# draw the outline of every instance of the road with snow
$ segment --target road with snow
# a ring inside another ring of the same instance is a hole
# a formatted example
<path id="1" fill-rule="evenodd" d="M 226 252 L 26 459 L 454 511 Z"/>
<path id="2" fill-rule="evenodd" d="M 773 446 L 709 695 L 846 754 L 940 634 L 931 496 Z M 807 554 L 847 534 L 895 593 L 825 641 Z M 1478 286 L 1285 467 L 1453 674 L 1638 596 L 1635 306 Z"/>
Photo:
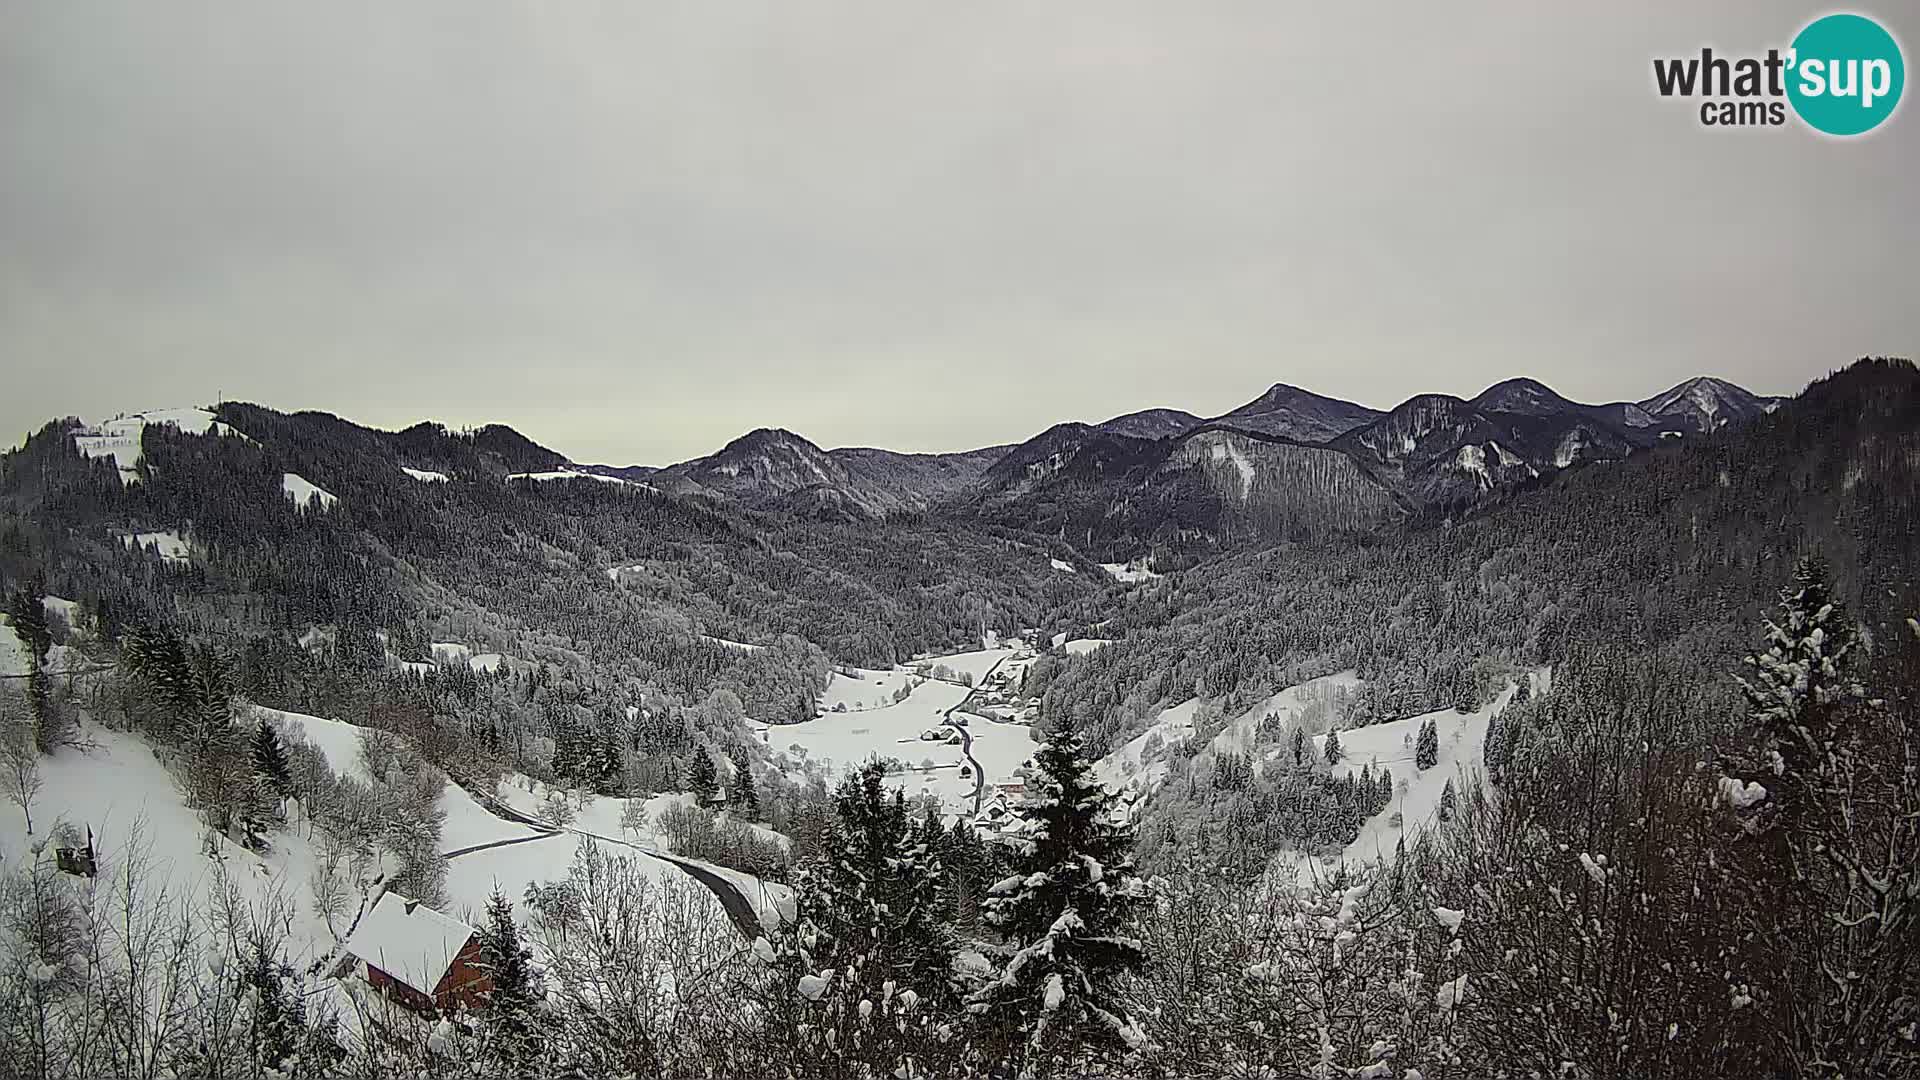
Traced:
<path id="1" fill-rule="evenodd" d="M 1004 656 L 995 660 L 993 664 L 969 691 L 967 695 L 943 714 L 943 723 L 957 730 L 962 735 L 962 753 L 970 766 L 975 784 L 972 796 L 974 814 L 979 814 L 984 793 L 985 777 L 981 763 L 972 756 L 973 735 L 970 724 L 955 724 L 952 719 L 954 712 L 961 711 L 987 680 L 1008 658 Z"/>
<path id="2" fill-rule="evenodd" d="M 757 907 L 736 882 L 698 863 L 636 842 L 570 827 L 559 828 L 497 800 L 488 800 L 485 807 L 504 820 L 511 820 L 541 830 L 541 834 L 476 845 L 445 853 L 448 859 L 510 844 L 552 839 L 564 835 L 589 838 L 597 842 L 623 846 L 672 866 L 708 889 L 720 904 L 730 920 L 749 942 L 765 934 Z M 771 895 L 762 897 L 772 903 Z"/>

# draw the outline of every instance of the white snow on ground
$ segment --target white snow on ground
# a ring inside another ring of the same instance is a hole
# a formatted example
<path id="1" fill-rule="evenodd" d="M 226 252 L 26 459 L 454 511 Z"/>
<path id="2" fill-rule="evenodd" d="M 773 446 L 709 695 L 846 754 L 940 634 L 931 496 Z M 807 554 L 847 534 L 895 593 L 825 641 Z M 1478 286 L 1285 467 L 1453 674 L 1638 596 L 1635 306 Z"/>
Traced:
<path id="1" fill-rule="evenodd" d="M 26 675 L 31 668 L 30 649 L 13 628 L 10 617 L 0 613 L 0 675 Z M 47 673 L 56 675 L 83 671 L 92 666 L 84 655 L 67 645 L 53 644 L 44 659 L 43 668 Z"/>
<path id="2" fill-rule="evenodd" d="M 1075 573 L 1077 572 L 1071 564 L 1057 558 L 1050 558 L 1050 565 L 1055 570 L 1070 573 Z"/>
<path id="3" fill-rule="evenodd" d="M 1356 773 L 1369 763 L 1376 772 L 1383 766 L 1391 770 L 1395 791 L 1387 808 L 1366 822 L 1355 840 L 1338 856 L 1323 860 L 1301 860 L 1298 870 L 1303 882 L 1344 862 L 1359 863 L 1391 859 L 1399 840 L 1409 827 L 1416 830 L 1432 823 L 1444 788 L 1452 779 L 1458 798 L 1464 798 L 1466 779 L 1484 771 L 1484 741 L 1491 715 L 1505 707 L 1515 690 L 1511 682 L 1489 703 L 1468 715 L 1445 709 L 1382 724 L 1339 731 L 1344 757 L 1333 769 L 1334 774 Z M 1439 738 L 1439 752 L 1436 765 L 1423 771 L 1415 768 L 1415 748 L 1421 726 L 1429 719 L 1434 720 Z M 1544 691 L 1550 683 L 1550 670 L 1532 672 L 1535 689 Z M 1325 736 L 1315 737 L 1315 753 L 1323 751 Z M 1401 814 L 1402 824 L 1393 825 L 1394 814 Z"/>
<path id="4" fill-rule="evenodd" d="M 690 793 L 657 795 L 645 800 L 649 828 L 636 833 L 621 829 L 620 821 L 630 800 L 619 798 L 596 798 L 577 811 L 578 816 L 562 833 L 551 838 L 473 852 L 450 862 L 448 885 L 450 895 L 487 897 L 497 883 L 508 897 L 518 900 L 528 883 L 564 879 L 583 836 L 592 838 L 614 856 L 631 857 L 650 878 L 687 880 L 682 871 L 652 853 L 671 854 L 655 828 L 663 812 L 671 806 L 692 804 Z M 737 871 L 696 860 L 684 860 L 732 883 L 753 904 L 764 922 L 777 908 L 791 913 L 791 889 Z M 536 814 L 550 791 L 544 785 L 514 773 L 500 783 L 495 795 L 522 813 Z M 786 839 L 760 825 L 750 826 L 762 836 L 784 844 Z"/>
<path id="5" fill-rule="evenodd" d="M 30 654 L 27 646 L 12 627 L 10 617 L 0 614 L 0 625 L 4 625 L 5 629 L 0 631 L 0 676 L 24 675 L 30 671 Z"/>
<path id="6" fill-rule="evenodd" d="M 998 647 L 969 652 L 926 657 L 913 660 L 910 666 L 931 672 L 935 667 L 944 667 L 954 672 L 956 676 L 964 674 L 972 676 L 974 684 L 978 684 L 996 664 L 1013 657 L 1018 650 L 1013 647 Z"/>
<path id="7" fill-rule="evenodd" d="M 313 484 L 297 474 L 285 473 L 282 479 L 283 492 L 293 501 L 297 509 L 306 510 L 312 506 L 312 500 L 318 499 L 318 507 L 322 510 L 329 509 L 338 502 L 337 497 Z"/>
<path id="8" fill-rule="evenodd" d="M 749 721 L 754 732 L 764 733 L 767 745 L 776 752 L 789 752 L 797 744 L 811 760 L 829 760 L 842 767 L 856 767 L 873 754 L 898 758 L 914 765 L 929 755 L 937 761 L 958 762 L 961 749 L 919 739 L 922 732 L 940 725 L 944 713 L 960 703 L 969 693 L 965 687 L 937 680 L 919 682 L 909 697 L 896 704 L 845 712 L 827 712 L 813 720 L 795 724 L 770 725 Z"/>
<path id="9" fill-rule="evenodd" d="M 435 471 L 421 470 L 401 465 L 401 471 L 408 476 L 417 481 L 433 483 L 445 483 L 450 479 L 446 474 Z"/>
<path id="10" fill-rule="evenodd" d="M 910 673 L 898 669 L 893 672 L 864 672 L 872 681 L 848 679 L 836 672 L 824 700 L 828 707 L 847 702 L 849 712 L 825 712 L 817 719 L 797 724 L 768 725 L 750 721 L 751 728 L 762 735 L 771 750 L 829 763 L 837 771 L 856 767 L 872 756 L 898 759 L 908 771 L 888 778 L 890 784 L 903 786 L 909 795 L 926 794 L 938 798 L 952 813 L 972 813 L 975 779 L 959 775 L 963 766 L 969 766 L 962 744 L 946 742 L 945 715 L 969 696 L 967 688 L 937 679 L 918 682 L 909 698 L 892 705 L 891 694 Z M 1014 769 L 1031 757 L 1035 749 L 1025 725 L 996 723 L 977 715 L 962 713 L 973 740 L 972 754 L 989 784 L 1010 780 Z M 939 731 L 940 737 L 929 741 L 921 736 L 928 731 Z M 876 708 L 869 704 L 877 699 L 890 703 Z"/>
<path id="11" fill-rule="evenodd" d="M 1179 744 L 1194 734 L 1194 716 L 1201 699 L 1192 698 L 1162 711 L 1145 731 L 1094 764 L 1095 772 L 1109 789 L 1118 791 L 1130 786 L 1151 790 L 1164 778 L 1167 768 L 1164 758 L 1166 748 Z"/>
<path id="12" fill-rule="evenodd" d="M 57 615 L 66 622 L 70 628 L 74 627 L 79 611 L 79 605 L 76 601 L 46 594 L 43 598 L 42 607 L 49 617 Z"/>
<path id="13" fill-rule="evenodd" d="M 1287 688 L 1256 704 L 1228 722 L 1209 744 L 1209 752 L 1216 754 L 1229 749 L 1245 752 L 1252 749 L 1260 722 L 1268 715 L 1277 715 L 1282 724 L 1298 718 L 1317 702 L 1329 703 L 1336 692 L 1357 690 L 1362 684 L 1355 671 L 1350 670 L 1313 679 Z"/>
<path id="14" fill-rule="evenodd" d="M 407 668 L 425 673 L 440 665 L 460 663 L 464 661 L 471 670 L 494 672 L 504 660 L 500 653 L 473 653 L 470 646 L 455 642 L 434 642 L 430 645 L 433 661 L 431 665 L 418 662 L 403 664 Z"/>
<path id="15" fill-rule="evenodd" d="M 725 647 L 751 652 L 764 648 L 766 646 L 741 642 L 708 635 L 701 635 L 701 639 L 709 643 Z"/>
<path id="16" fill-rule="evenodd" d="M 122 484 L 137 480 L 136 470 L 142 455 L 142 435 L 147 425 L 167 425 L 195 434 L 235 434 L 235 430 L 217 421 L 212 414 L 200 409 L 188 408 L 149 411 L 119 418 L 76 430 L 74 440 L 77 451 L 87 458 L 112 458 Z"/>
<path id="17" fill-rule="evenodd" d="M 1578 458 L 1580 451 L 1586 446 L 1582 432 L 1576 428 L 1565 435 L 1556 449 L 1554 461 L 1557 468 L 1567 468 Z"/>
<path id="18" fill-rule="evenodd" d="M 1064 642 L 1063 646 L 1066 652 L 1073 655 L 1085 655 L 1112 643 L 1112 639 L 1084 638 Z"/>
<path id="19" fill-rule="evenodd" d="M 261 856 L 208 831 L 199 816 L 190 810 L 151 747 L 137 736 L 83 722 L 82 733 L 91 746 L 39 758 L 42 791 L 31 803 L 35 842 L 48 836 L 59 823 L 68 823 L 83 835 L 91 827 L 100 864 L 99 887 L 112 889 L 134 843 L 149 863 L 139 880 L 149 898 L 165 887 L 175 903 L 192 896 L 189 907 L 203 915 L 211 909 L 208 891 L 222 870 L 250 908 L 260 910 L 269 898 L 279 896 L 294 912 L 285 947 L 296 965 L 330 953 L 335 943 L 323 917 L 314 912 L 307 883 L 315 855 L 301 828 L 272 833 L 272 850 Z M 0 802 L 0 859 L 15 867 L 31 857 L 22 812 L 15 804 Z M 206 855 L 209 842 L 219 859 Z"/>
<path id="20" fill-rule="evenodd" d="M 831 672 L 827 686 L 819 700 L 819 707 L 824 712 L 843 706 L 847 711 L 880 708 L 891 704 L 893 695 L 910 678 L 917 677 L 909 668 L 897 667 L 891 670 L 848 668 L 859 677 L 850 677 L 839 670 Z"/>
<path id="21" fill-rule="evenodd" d="M 190 543 L 176 531 L 138 533 L 121 537 L 122 543 L 130 549 L 151 550 L 162 560 L 170 562 L 189 562 L 191 550 Z"/>
<path id="22" fill-rule="evenodd" d="M 1254 465 L 1228 436 L 1217 436 L 1211 448 L 1211 456 L 1214 461 L 1231 461 L 1240 474 L 1240 497 L 1243 502 L 1249 498 L 1254 475 Z"/>
<path id="23" fill-rule="evenodd" d="M 334 771 L 365 781 L 370 780 L 360 748 L 360 727 L 341 721 L 257 707 L 258 713 L 270 719 L 283 731 L 300 736 L 312 743 L 325 755 Z M 441 851 L 453 851 L 479 844 L 537 834 L 531 827 L 495 817 L 458 786 L 449 781 L 442 795 L 440 805 L 446 816 L 442 829 Z"/>
<path id="24" fill-rule="evenodd" d="M 436 663 L 453 663 L 471 657 L 472 653 L 471 649 L 463 643 L 451 642 L 431 642 L 430 647 L 433 658 Z"/>
<path id="25" fill-rule="evenodd" d="M 1475 475 L 1479 484 L 1483 490 L 1492 488 L 1492 481 L 1487 467 L 1485 450 L 1479 446 L 1470 444 L 1461 447 L 1457 459 L 1458 466 L 1464 470 Z"/>
<path id="26" fill-rule="evenodd" d="M 1141 559 L 1126 563 L 1103 563 L 1098 565 L 1118 582 L 1129 584 L 1136 584 L 1155 579 L 1161 576 L 1149 569 L 1146 560 Z"/>
<path id="27" fill-rule="evenodd" d="M 619 485 L 631 486 L 654 490 L 651 485 L 622 478 L 563 468 L 563 469 L 535 472 L 509 474 L 508 480 L 552 481 L 584 479 Z"/>

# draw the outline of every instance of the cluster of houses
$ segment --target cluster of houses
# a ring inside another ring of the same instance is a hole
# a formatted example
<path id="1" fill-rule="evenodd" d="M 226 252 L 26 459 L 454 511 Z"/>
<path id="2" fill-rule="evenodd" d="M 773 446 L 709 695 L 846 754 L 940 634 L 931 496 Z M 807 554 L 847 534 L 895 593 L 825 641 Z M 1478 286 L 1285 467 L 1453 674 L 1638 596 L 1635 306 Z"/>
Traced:
<path id="1" fill-rule="evenodd" d="M 989 840 L 1022 840 L 1032 834 L 1037 825 L 1020 813 L 1020 807 L 1027 794 L 1029 777 L 1033 764 L 1030 759 L 1014 770 L 1011 779 L 990 785 L 982 800 L 981 808 L 971 822 L 976 833 Z M 1132 822 L 1145 796 L 1144 790 L 1129 786 L 1117 794 L 1112 813 L 1112 822 L 1118 826 Z"/>
<path id="2" fill-rule="evenodd" d="M 968 710 L 996 722 L 1008 724 L 1029 724 L 1037 720 L 1038 700 L 1023 695 L 1021 687 L 1026 665 L 1003 665 L 986 676 L 969 701 Z"/>

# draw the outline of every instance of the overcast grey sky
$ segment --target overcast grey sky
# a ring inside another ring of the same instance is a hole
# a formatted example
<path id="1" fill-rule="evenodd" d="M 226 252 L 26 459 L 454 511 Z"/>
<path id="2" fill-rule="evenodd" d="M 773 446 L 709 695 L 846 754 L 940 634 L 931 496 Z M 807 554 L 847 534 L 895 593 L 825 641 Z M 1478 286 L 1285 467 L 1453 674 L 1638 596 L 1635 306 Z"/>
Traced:
<path id="1" fill-rule="evenodd" d="M 1384 408 L 1420 390 L 1467 394 L 1523 373 L 1584 401 L 1643 397 L 1699 372 L 1782 393 L 1861 354 L 1920 352 L 1913 253 L 1920 248 L 1920 118 L 1912 102 L 1866 139 L 1831 141 L 1799 128 L 1708 130 L 1693 106 L 1652 92 L 1651 57 L 1784 46 L 1819 4 L 1442 4 L 793 2 L 93 3 L 0 1 L 0 430 L 10 440 L 46 419 L 234 398 L 333 411 L 369 425 L 508 423 L 579 460 L 658 464 L 705 453 L 753 426 L 787 426 L 821 443 L 942 451 L 1019 440 L 1053 423 L 1164 405 L 1215 415 L 1282 381 Z M 1914 54 L 1920 15 L 1885 4 L 1876 13 Z"/>

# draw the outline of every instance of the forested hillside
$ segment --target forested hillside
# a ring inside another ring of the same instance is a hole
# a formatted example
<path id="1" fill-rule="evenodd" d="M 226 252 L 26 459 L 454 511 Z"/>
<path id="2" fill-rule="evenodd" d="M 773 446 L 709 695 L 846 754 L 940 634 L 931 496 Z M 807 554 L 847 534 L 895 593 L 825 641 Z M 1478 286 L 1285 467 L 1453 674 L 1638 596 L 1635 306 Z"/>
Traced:
<path id="1" fill-rule="evenodd" d="M 1406 715 L 1451 704 L 1463 676 L 1483 698 L 1500 672 L 1554 661 L 1584 646 L 1607 643 L 1682 650 L 1702 666 L 1724 666 L 1745 641 L 1760 603 L 1753 582 L 1782 580 L 1798 553 L 1819 550 L 1834 567 L 1837 587 L 1872 635 L 1915 609 L 1920 533 L 1920 378 L 1910 363 L 1864 362 L 1816 383 L 1780 411 L 1707 438 L 1669 441 L 1625 461 L 1572 470 L 1458 518 L 1425 515 L 1377 533 L 1277 545 L 1208 561 L 1205 572 L 1176 575 L 1134 590 L 1112 616 L 1089 607 L 1086 621 L 1111 617 L 1100 632 L 1116 644 L 1085 656 L 1041 662 L 1029 680 L 1044 689 L 1049 715 L 1068 719 L 1099 749 L 1121 742 L 1164 706 L 1195 695 L 1221 699 L 1226 714 L 1309 677 L 1355 667 L 1370 688 L 1354 709 L 1353 723 Z"/>
<path id="2" fill-rule="evenodd" d="M 7 869 L 0 1033 L 34 1054 L 0 1062 L 0 1075 L 468 1076 L 1615 1077 L 1910 1075 L 1920 1064 L 1920 622 L 1920 373 L 1906 360 L 1857 362 L 1770 411 L 1451 500 L 1406 500 L 1352 454 L 1209 426 L 1158 441 L 1067 427 L 1006 492 L 874 516 L 655 489 L 648 474 L 588 473 L 506 429 L 374 431 L 331 416 L 238 405 L 137 427 L 131 445 L 65 420 L 46 425 L 0 463 L 0 572 L 6 595 L 3 790 L 28 832 L 50 802 L 94 826 L 112 777 L 139 777 L 167 859 L 251 873 L 246 887 L 147 899 L 148 851 L 82 839 L 69 819 Z M 386 895 L 466 907 L 490 990 L 466 1006 L 405 1010 L 342 960 L 356 926 Z M 143 1017 L 152 1037 L 97 1036 L 92 1016 Z M 141 931 L 88 937 L 118 907 Z M 1151 547 L 1152 559 L 1114 563 L 1122 540 Z"/>

